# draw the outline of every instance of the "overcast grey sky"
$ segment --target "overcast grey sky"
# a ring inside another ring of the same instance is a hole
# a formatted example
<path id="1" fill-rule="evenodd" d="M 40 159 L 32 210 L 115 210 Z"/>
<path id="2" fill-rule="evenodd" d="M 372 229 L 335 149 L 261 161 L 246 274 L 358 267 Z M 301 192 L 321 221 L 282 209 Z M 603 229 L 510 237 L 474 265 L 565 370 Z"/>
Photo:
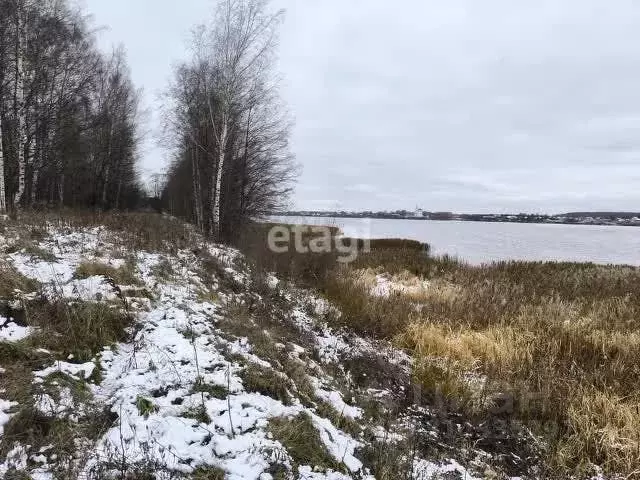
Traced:
<path id="1" fill-rule="evenodd" d="M 422 207 L 428 210 L 449 210 L 465 212 L 555 212 L 590 209 L 640 210 L 640 2 L 632 0 L 525 0 L 397 0 L 274 0 L 274 6 L 287 8 L 287 17 L 281 33 L 280 62 L 282 93 L 296 121 L 291 147 L 303 169 L 294 199 L 294 207 L 310 209 L 388 209 Z M 184 57 L 190 28 L 211 16 L 212 0 L 82 0 L 98 25 L 110 27 L 99 35 L 102 46 L 122 42 L 127 49 L 134 81 L 145 90 L 145 104 L 154 112 L 156 97 L 169 80 L 172 63 Z M 154 146 L 156 140 L 150 135 L 143 152 L 145 173 L 163 169 L 167 154 Z M 158 121 L 155 113 L 149 122 L 152 130 Z"/>

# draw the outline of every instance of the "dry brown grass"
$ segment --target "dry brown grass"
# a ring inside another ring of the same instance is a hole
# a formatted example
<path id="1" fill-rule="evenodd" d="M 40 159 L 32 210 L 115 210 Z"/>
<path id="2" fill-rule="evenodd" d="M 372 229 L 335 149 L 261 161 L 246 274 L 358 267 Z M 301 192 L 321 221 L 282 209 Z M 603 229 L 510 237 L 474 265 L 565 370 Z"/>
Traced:
<path id="1" fill-rule="evenodd" d="M 481 413 L 482 408 L 490 408 L 492 395 L 507 393 L 513 396 L 513 407 L 509 416 L 527 421 L 534 430 L 547 434 L 552 447 L 547 462 L 560 472 L 577 471 L 587 472 L 589 466 L 598 465 L 610 473 L 636 474 L 640 466 L 640 401 L 635 392 L 640 391 L 640 295 L 640 271 L 634 268 L 560 263 L 526 263 L 513 262 L 480 267 L 461 265 L 452 271 L 449 264 L 440 277 L 433 278 L 434 291 L 422 299 L 419 315 L 413 314 L 405 328 L 394 337 L 396 342 L 413 353 L 417 360 L 415 375 L 426 391 L 454 397 L 469 414 Z M 467 381 L 465 375 L 476 371 L 484 380 L 481 391 Z"/>
<path id="2" fill-rule="evenodd" d="M 133 317 L 125 312 L 118 306 L 105 303 L 89 302 L 76 302 L 70 304 L 60 301 L 50 303 L 43 300 L 27 303 L 25 319 L 27 324 L 37 328 L 36 332 L 24 341 L 34 348 L 46 348 L 62 360 L 72 354 L 75 361 L 89 361 L 106 346 L 112 345 L 118 342 L 125 341 L 128 337 L 128 329 L 133 323 Z"/>
<path id="3" fill-rule="evenodd" d="M 274 225 L 261 223 L 253 223 L 245 226 L 235 243 L 236 247 L 240 249 L 251 261 L 257 270 L 275 272 L 284 279 L 295 281 L 306 286 L 312 287 L 324 282 L 325 276 L 335 266 L 337 257 L 335 249 L 329 253 L 322 253 L 308 254 L 296 252 L 294 248 L 290 248 L 288 252 L 276 253 L 269 249 L 267 240 L 269 231 Z M 303 242 L 306 246 L 314 236 L 309 233 L 304 235 Z M 333 228 L 331 233 L 335 236 L 339 232 L 337 228 Z"/>
<path id="4" fill-rule="evenodd" d="M 415 356 L 414 380 L 421 386 L 424 400 L 444 399 L 462 413 L 481 420 L 496 414 L 496 400 L 509 399 L 498 411 L 500 417 L 521 420 L 548 442 L 546 466 L 551 474 L 566 478 L 569 473 L 586 476 L 594 464 L 608 472 L 634 476 L 640 471 L 640 355 L 640 269 L 626 266 L 541 262 L 504 262 L 476 267 L 448 257 L 431 257 L 415 245 L 394 240 L 373 245 L 370 254 L 362 254 L 349 267 L 337 267 L 335 259 L 293 254 L 275 264 L 268 251 L 261 251 L 262 263 L 281 273 L 304 272 L 305 283 L 314 286 L 342 312 L 327 319 L 336 325 L 348 327 L 361 334 L 391 339 Z M 410 286 L 428 279 L 428 287 L 416 294 L 397 292 L 387 297 L 371 297 L 376 274 L 386 273 L 393 282 Z M 298 273 L 287 278 L 300 278 Z"/>
<path id="5" fill-rule="evenodd" d="M 37 282 L 27 278 L 19 273 L 12 265 L 0 259 L 0 301 L 8 299 L 13 297 L 16 290 L 26 293 L 36 290 L 38 286 Z"/>
<path id="6" fill-rule="evenodd" d="M 240 374 L 245 389 L 250 392 L 256 392 L 273 398 L 280 401 L 285 405 L 292 405 L 292 400 L 288 390 L 291 385 L 289 379 L 283 374 L 272 369 L 257 364 L 249 363 Z"/>
<path id="7" fill-rule="evenodd" d="M 629 398 L 600 390 L 586 388 L 575 393 L 575 398 L 570 402 L 567 413 L 570 436 L 559 445 L 555 459 L 561 467 L 584 466 L 586 459 L 601 466 L 607 471 L 625 472 L 628 478 L 635 478 L 639 474 L 640 456 L 640 400 L 637 393 Z"/>
<path id="8" fill-rule="evenodd" d="M 311 419 L 307 414 L 302 413 L 293 418 L 274 418 L 269 421 L 268 430 L 272 434 L 274 439 L 278 441 L 285 447 L 295 463 L 294 467 L 301 465 L 312 465 L 320 469 L 329 469 L 341 471 L 343 468 L 329 453 L 323 443 L 318 432 Z"/>
<path id="9" fill-rule="evenodd" d="M 74 276 L 76 278 L 83 279 L 92 276 L 100 275 L 109 278 L 119 285 L 138 285 L 142 283 L 136 275 L 135 268 L 135 263 L 131 262 L 126 263 L 120 267 L 116 268 L 106 264 L 98 262 L 82 262 L 76 269 Z"/>
<path id="10" fill-rule="evenodd" d="M 461 410 L 476 416 L 489 414 L 494 394 L 513 395 L 513 409 L 505 414 L 524 421 L 538 433 L 544 433 L 551 446 L 547 460 L 560 477 L 568 472 L 586 471 L 591 463 L 602 466 L 607 472 L 635 475 L 640 469 L 640 400 L 636 394 L 640 388 L 640 270 L 632 267 L 566 263 L 504 262 L 475 268 L 448 257 L 430 257 L 426 245 L 396 240 L 372 242 L 372 252 L 360 255 L 351 266 L 338 268 L 335 254 L 274 254 L 265 247 L 266 231 L 264 226 L 253 226 L 253 231 L 237 243 L 256 262 L 258 271 L 277 271 L 282 277 L 316 288 L 340 308 L 343 315 L 327 318 L 336 325 L 349 327 L 358 333 L 391 339 L 414 355 L 416 362 L 414 379 L 423 386 L 427 399 L 436 393 L 455 400 Z M 140 249 L 165 253 L 199 244 L 192 228 L 177 220 L 153 214 L 109 214 L 67 211 L 43 214 L 23 213 L 18 226 L 37 239 L 44 235 L 43 225 L 74 228 L 104 225 L 117 233 L 129 250 Z M 53 326 L 54 340 L 68 334 L 88 341 L 78 343 L 80 356 L 88 358 L 96 346 L 118 341 L 128 321 L 115 320 L 113 333 L 100 315 L 78 313 L 58 316 L 63 322 Z M 364 270 L 368 274 L 386 272 L 399 282 L 429 281 L 429 286 L 417 295 L 370 296 L 371 284 L 357 279 Z M 36 287 L 10 269 L 1 268 L 0 296 L 10 296 L 15 288 L 30 291 Z M 31 360 L 20 345 L 2 355 Z M 50 345 L 55 353 L 73 353 L 59 346 Z M 272 311 L 264 311 L 260 317 L 271 318 Z M 483 382 L 469 382 L 469 373 Z M 86 275 L 99 270 L 84 268 Z"/>
<path id="11" fill-rule="evenodd" d="M 5 249 L 6 253 L 11 253 L 20 252 L 42 260 L 48 262 L 55 262 L 58 258 L 50 252 L 45 250 L 37 245 L 33 240 L 22 237 L 14 242 Z"/>
<path id="12" fill-rule="evenodd" d="M 198 236 L 194 227 L 178 219 L 165 215 L 147 212 L 102 212 L 94 210 L 67 209 L 32 211 L 25 210 L 19 213 L 18 218 L 7 223 L 9 227 L 25 232 L 24 234 L 35 240 L 42 238 L 49 227 L 74 229 L 91 228 L 103 226 L 109 230 L 118 234 L 119 242 L 130 251 L 140 250 L 175 253 L 179 249 L 190 248 L 198 243 Z"/>
<path id="13" fill-rule="evenodd" d="M 341 314 L 337 316 L 330 315 L 328 319 L 330 323 L 339 326 L 346 326 L 366 335 L 389 338 L 399 333 L 415 318 L 418 313 L 410 300 L 403 297 L 384 298 L 371 296 L 369 288 L 353 278 L 348 272 L 335 271 L 320 288 L 324 296 L 339 307 Z"/>
<path id="14" fill-rule="evenodd" d="M 36 328 L 30 336 L 17 342 L 0 342 L 0 360 L 3 370 L 0 380 L 0 388 L 5 399 L 16 402 L 14 414 L 6 425 L 0 443 L 0 458 L 4 459 L 17 441 L 35 453 L 42 447 L 47 447 L 48 455 L 56 454 L 57 458 L 54 468 L 56 478 L 78 478 L 79 473 L 75 468 L 78 453 L 76 441 L 94 441 L 108 429 L 114 420 L 106 409 L 101 408 L 94 404 L 88 382 L 97 382 L 101 378 L 98 368 L 89 379 L 76 379 L 59 372 L 53 373 L 37 383 L 33 381 L 33 371 L 43 369 L 56 360 L 79 361 L 91 361 L 105 346 L 127 338 L 127 328 L 131 323 L 131 318 L 120 310 L 105 304 L 86 302 L 76 302 L 69 304 L 58 301 L 51 303 L 41 299 L 22 302 L 23 310 L 9 310 L 14 321 Z M 45 393 L 59 401 L 61 388 L 69 388 L 75 405 L 79 406 L 73 421 L 66 416 L 46 414 L 35 407 L 37 399 Z M 6 478 L 28 478 L 14 475 L 10 472 Z"/>

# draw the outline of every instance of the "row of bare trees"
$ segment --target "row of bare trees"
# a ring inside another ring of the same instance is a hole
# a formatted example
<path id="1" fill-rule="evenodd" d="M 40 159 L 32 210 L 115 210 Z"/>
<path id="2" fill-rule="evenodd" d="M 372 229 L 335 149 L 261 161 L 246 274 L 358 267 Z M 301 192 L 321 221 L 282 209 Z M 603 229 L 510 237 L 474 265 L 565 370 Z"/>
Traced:
<path id="1" fill-rule="evenodd" d="M 296 171 L 294 160 L 289 148 L 290 118 L 279 97 L 274 65 L 278 29 L 283 17 L 283 11 L 272 13 L 266 0 L 219 0 L 213 22 L 194 30 L 191 58 L 177 68 L 167 96 L 166 131 L 173 144 L 175 157 L 168 174 L 163 194 L 164 207 L 174 214 L 190 219 L 202 230 L 221 240 L 229 240 L 245 221 L 272 212 L 287 200 Z"/>
<path id="2" fill-rule="evenodd" d="M 107 208 L 130 207 L 138 201 L 142 191 L 135 168 L 139 109 L 139 93 L 133 86 L 123 52 L 120 48 L 107 57 L 95 46 L 95 35 L 81 11 L 74 9 L 68 0 L 0 0 L 0 212 L 39 205 L 92 206 Z"/>

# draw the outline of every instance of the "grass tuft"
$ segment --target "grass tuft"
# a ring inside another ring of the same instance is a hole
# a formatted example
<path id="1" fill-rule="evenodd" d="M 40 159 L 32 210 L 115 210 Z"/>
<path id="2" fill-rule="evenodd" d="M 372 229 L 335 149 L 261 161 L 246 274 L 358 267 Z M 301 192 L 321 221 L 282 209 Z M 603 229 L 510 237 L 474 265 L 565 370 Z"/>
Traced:
<path id="1" fill-rule="evenodd" d="M 163 280 L 167 281 L 171 279 L 175 274 L 175 272 L 170 261 L 166 258 L 162 258 L 157 264 L 152 267 L 151 271 L 154 276 Z"/>
<path id="2" fill-rule="evenodd" d="M 38 283 L 35 281 L 27 278 L 21 274 L 10 264 L 0 261 L 0 299 L 13 298 L 16 290 L 19 290 L 24 293 L 35 291 L 38 287 Z"/>
<path id="3" fill-rule="evenodd" d="M 80 302 L 69 304 L 59 301 L 52 303 L 40 301 L 27 305 L 28 324 L 39 328 L 29 339 L 33 347 L 45 348 L 57 353 L 62 359 L 72 355 L 75 360 L 80 362 L 89 361 L 105 347 L 124 341 L 128 338 L 128 329 L 132 324 L 132 317 L 118 308 L 105 303 L 89 302 Z"/>
<path id="4" fill-rule="evenodd" d="M 341 466 L 330 454 L 326 448 L 309 414 L 302 413 L 297 416 L 292 418 L 274 418 L 269 421 L 268 430 L 273 436 L 273 438 L 281 443 L 295 462 L 297 466 L 304 465 L 310 465 L 320 469 L 330 469 L 338 471 L 342 470 Z"/>
<path id="5" fill-rule="evenodd" d="M 204 404 L 199 404 L 199 405 L 191 407 L 187 409 L 182 413 L 182 417 L 187 418 L 193 419 L 201 423 L 207 424 L 211 423 L 211 419 L 207 412 L 206 408 Z"/>
<path id="6" fill-rule="evenodd" d="M 141 283 L 135 272 L 135 265 L 131 262 L 126 262 L 122 267 L 117 268 L 98 262 L 82 262 L 77 268 L 74 274 L 75 278 L 82 279 L 93 276 L 100 275 L 112 279 L 116 284 L 123 285 L 139 285 Z"/>
<path id="7" fill-rule="evenodd" d="M 207 393 L 210 397 L 220 399 L 226 399 L 229 394 L 227 387 L 219 385 L 213 384 L 208 384 L 204 382 L 200 377 L 193 386 L 191 392 L 192 393 Z"/>
<path id="8" fill-rule="evenodd" d="M 280 401 L 286 405 L 292 405 L 292 400 L 289 391 L 290 383 L 286 376 L 272 369 L 263 367 L 254 363 L 249 363 L 240 374 L 245 389 L 250 392 L 256 392 L 270 397 Z"/>
<path id="9" fill-rule="evenodd" d="M 225 471 L 218 467 L 210 466 L 202 466 L 195 469 L 192 473 L 190 477 L 193 480 L 225 480 Z"/>
<path id="10" fill-rule="evenodd" d="M 138 410 L 139 414 L 147 418 L 152 414 L 157 412 L 158 408 L 152 401 L 141 396 L 136 396 L 136 407 Z"/>
<path id="11" fill-rule="evenodd" d="M 316 414 L 331 421 L 334 426 L 356 438 L 359 436 L 362 431 L 362 425 L 357 421 L 344 415 L 337 410 L 330 403 L 316 398 Z"/>
<path id="12" fill-rule="evenodd" d="M 31 243 L 26 245 L 23 249 L 24 253 L 31 256 L 39 259 L 46 262 L 56 262 L 58 259 L 54 254 L 34 244 Z"/>

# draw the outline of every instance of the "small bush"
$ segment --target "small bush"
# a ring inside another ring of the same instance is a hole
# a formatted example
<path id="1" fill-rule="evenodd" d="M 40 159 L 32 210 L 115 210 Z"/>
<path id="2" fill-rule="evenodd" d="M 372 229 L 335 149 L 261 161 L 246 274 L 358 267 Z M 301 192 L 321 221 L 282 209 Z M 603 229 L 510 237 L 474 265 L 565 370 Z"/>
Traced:
<path id="1" fill-rule="evenodd" d="M 236 293 L 240 293 L 244 291 L 244 287 L 227 269 L 228 265 L 226 265 L 224 261 L 212 255 L 207 251 L 203 249 L 198 250 L 198 255 L 204 275 L 219 283 L 222 290 L 229 291 Z"/>
<path id="2" fill-rule="evenodd" d="M 153 275 L 161 279 L 166 280 L 170 279 L 175 273 L 171 263 L 167 258 L 162 258 L 157 264 L 152 267 L 151 271 Z"/>
<path id="3" fill-rule="evenodd" d="M 193 419 L 200 423 L 209 424 L 211 421 L 211 419 L 207 412 L 206 408 L 204 404 L 199 404 L 199 405 L 189 408 L 182 413 L 182 417 Z"/>
<path id="4" fill-rule="evenodd" d="M 155 299 L 153 295 L 147 288 L 134 287 L 132 288 L 125 288 L 121 289 L 122 296 L 126 298 L 146 298 L 151 300 Z"/>

